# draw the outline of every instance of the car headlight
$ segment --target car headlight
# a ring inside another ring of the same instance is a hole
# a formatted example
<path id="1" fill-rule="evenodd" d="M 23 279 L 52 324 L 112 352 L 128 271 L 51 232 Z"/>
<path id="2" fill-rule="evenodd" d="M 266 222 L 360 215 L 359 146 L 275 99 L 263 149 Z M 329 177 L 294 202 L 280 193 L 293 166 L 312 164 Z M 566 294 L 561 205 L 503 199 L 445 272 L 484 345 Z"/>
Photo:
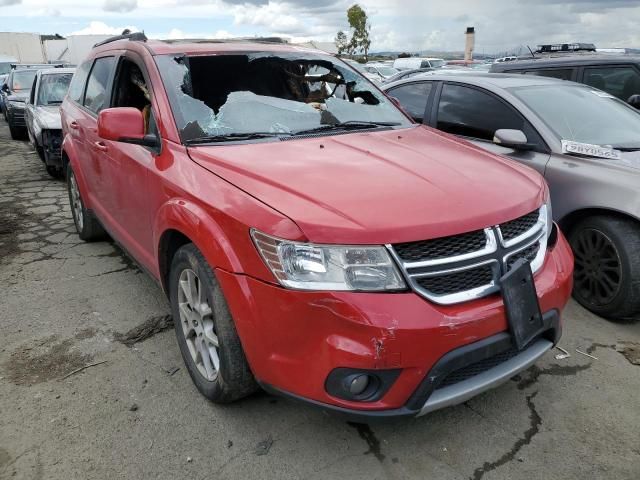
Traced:
<path id="1" fill-rule="evenodd" d="M 21 102 L 12 100 L 8 100 L 8 106 L 11 108 L 24 108 L 24 102 Z"/>
<path id="2" fill-rule="evenodd" d="M 544 228 L 548 239 L 553 230 L 553 220 L 551 200 L 549 195 L 547 193 L 547 197 L 545 203 L 542 208 L 541 217 L 545 219 L 545 223 Z"/>
<path id="3" fill-rule="evenodd" d="M 276 238 L 252 229 L 251 236 L 261 256 L 278 281 L 285 287 L 293 289 L 309 290 L 356 291 L 395 291 L 405 289 L 406 285 L 395 264 L 384 246 L 350 246 L 320 245 L 290 241 Z"/>

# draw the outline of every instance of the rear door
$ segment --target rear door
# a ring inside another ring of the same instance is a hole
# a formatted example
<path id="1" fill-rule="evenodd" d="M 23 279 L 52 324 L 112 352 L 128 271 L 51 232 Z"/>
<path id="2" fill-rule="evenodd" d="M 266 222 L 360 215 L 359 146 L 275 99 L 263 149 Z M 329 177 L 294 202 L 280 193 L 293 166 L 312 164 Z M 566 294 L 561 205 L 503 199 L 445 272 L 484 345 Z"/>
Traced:
<path id="1" fill-rule="evenodd" d="M 83 169 L 89 188 L 91 206 L 105 226 L 109 229 L 113 229 L 113 219 L 110 213 L 112 204 L 111 193 L 111 182 L 108 169 L 105 168 L 105 143 L 97 135 L 97 118 L 100 111 L 109 107 L 111 87 L 117 57 L 111 55 L 96 58 L 90 72 L 78 121 L 86 144 L 86 155 L 83 159 Z"/>
<path id="2" fill-rule="evenodd" d="M 533 168 L 544 175 L 550 156 L 548 147 L 533 126 L 510 104 L 492 92 L 479 87 L 451 82 L 445 82 L 437 96 L 430 118 L 430 124 L 440 130 L 462 137 L 483 148 L 495 153 L 508 156 Z M 497 129 L 513 129 L 523 131 L 527 137 L 528 142 L 536 146 L 533 150 L 522 151 L 503 147 L 492 142 Z"/>

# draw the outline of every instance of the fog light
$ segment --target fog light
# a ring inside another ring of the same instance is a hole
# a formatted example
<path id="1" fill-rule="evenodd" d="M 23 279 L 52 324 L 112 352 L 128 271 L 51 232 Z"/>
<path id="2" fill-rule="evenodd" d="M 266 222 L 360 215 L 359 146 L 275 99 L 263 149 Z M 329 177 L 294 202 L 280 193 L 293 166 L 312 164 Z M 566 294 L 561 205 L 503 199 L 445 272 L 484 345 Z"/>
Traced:
<path id="1" fill-rule="evenodd" d="M 362 394 L 366 390 L 369 385 L 369 375 L 363 374 L 355 377 L 351 379 L 349 386 L 349 391 L 352 395 L 357 396 Z"/>

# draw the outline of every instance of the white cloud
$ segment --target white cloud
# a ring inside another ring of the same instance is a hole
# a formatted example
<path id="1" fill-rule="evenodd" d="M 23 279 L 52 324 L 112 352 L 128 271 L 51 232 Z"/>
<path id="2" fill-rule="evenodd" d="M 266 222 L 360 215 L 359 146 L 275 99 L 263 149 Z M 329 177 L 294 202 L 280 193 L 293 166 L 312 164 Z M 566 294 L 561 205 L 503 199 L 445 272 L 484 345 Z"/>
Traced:
<path id="1" fill-rule="evenodd" d="M 132 26 L 112 27 L 103 22 L 99 21 L 91 21 L 88 26 L 82 29 L 70 33 L 67 35 L 119 35 L 126 29 L 133 31 L 131 32 L 139 31 L 138 27 Z"/>
<path id="2" fill-rule="evenodd" d="M 132 11 L 137 8 L 137 0 L 105 0 L 103 5 L 103 9 L 108 12 L 127 13 Z"/>

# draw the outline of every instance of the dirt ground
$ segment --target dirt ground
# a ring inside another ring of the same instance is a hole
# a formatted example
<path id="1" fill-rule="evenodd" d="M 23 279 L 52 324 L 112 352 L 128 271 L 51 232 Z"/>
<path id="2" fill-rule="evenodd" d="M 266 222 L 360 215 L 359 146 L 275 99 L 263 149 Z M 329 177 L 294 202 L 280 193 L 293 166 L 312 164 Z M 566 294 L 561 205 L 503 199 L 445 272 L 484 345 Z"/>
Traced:
<path id="1" fill-rule="evenodd" d="M 640 324 L 615 324 L 596 317 L 572 302 L 565 313 L 565 331 L 560 345 L 572 354 L 559 361 L 554 350 L 520 377 L 467 403 L 413 420 L 370 426 L 350 424 L 311 408 L 260 393 L 230 406 L 214 406 L 198 394 L 182 364 L 172 329 L 167 302 L 158 286 L 112 243 L 83 244 L 73 229 L 64 182 L 51 179 L 29 144 L 10 140 L 5 122 L 0 121 L 0 394 L 0 478 L 33 480 L 104 479 L 366 479 L 560 479 L 640 479 Z"/>

